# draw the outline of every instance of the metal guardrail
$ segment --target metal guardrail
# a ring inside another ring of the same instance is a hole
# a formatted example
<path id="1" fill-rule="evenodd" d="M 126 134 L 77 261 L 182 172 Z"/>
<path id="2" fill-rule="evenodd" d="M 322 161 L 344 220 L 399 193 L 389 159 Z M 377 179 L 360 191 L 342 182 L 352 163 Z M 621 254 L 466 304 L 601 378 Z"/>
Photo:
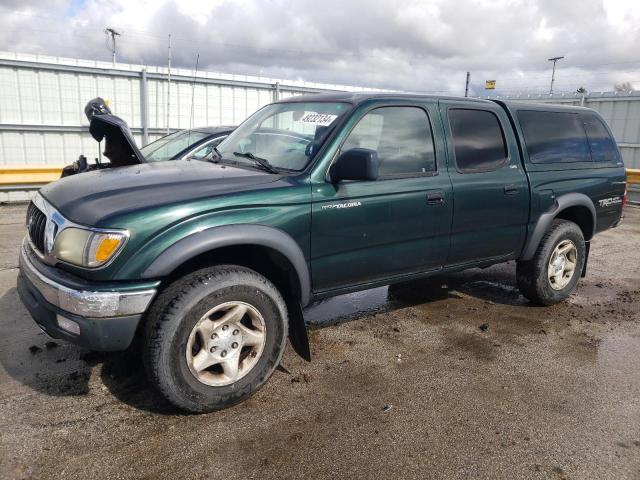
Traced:
<path id="1" fill-rule="evenodd" d="M 53 165 L 39 166 L 19 165 L 14 166 L 4 166 L 0 167 L 0 188 L 9 188 L 19 186 L 40 186 L 59 179 L 62 171 L 63 166 Z M 640 185 L 640 169 L 627 169 L 627 183 L 631 185 Z"/>

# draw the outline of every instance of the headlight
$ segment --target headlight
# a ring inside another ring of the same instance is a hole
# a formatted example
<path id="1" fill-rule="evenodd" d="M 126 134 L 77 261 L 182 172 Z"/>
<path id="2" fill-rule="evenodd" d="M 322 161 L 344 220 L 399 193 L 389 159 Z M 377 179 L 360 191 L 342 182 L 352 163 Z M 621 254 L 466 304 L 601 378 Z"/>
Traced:
<path id="1" fill-rule="evenodd" d="M 58 235 L 55 241 L 53 253 L 57 259 L 79 266 L 93 268 L 103 265 L 113 258 L 120 250 L 127 238 L 126 232 L 121 232 L 111 231 L 107 232 L 95 231 L 73 227 L 69 227 L 62 230 Z"/>

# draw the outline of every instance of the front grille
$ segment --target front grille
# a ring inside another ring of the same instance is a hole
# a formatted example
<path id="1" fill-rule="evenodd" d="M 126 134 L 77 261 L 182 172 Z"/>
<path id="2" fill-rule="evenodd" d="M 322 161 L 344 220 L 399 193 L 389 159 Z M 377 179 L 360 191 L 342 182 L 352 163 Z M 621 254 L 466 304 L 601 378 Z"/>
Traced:
<path id="1" fill-rule="evenodd" d="M 44 213 L 32 202 L 31 202 L 28 208 L 26 221 L 29 237 L 33 245 L 41 254 L 44 253 L 45 237 L 45 230 L 47 219 Z"/>

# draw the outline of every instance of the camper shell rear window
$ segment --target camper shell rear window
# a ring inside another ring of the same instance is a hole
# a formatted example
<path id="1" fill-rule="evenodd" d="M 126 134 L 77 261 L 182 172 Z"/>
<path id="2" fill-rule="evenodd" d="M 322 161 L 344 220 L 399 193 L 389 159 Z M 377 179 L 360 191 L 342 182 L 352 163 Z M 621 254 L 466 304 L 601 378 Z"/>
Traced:
<path id="1" fill-rule="evenodd" d="M 611 162 L 618 159 L 618 153 L 615 142 L 600 118 L 596 114 L 576 112 L 541 111 L 535 110 L 521 110 L 516 113 L 521 126 L 530 162 L 537 164 L 572 163 L 579 162 Z"/>
<path id="2" fill-rule="evenodd" d="M 579 114 L 575 113 L 523 110 L 517 113 L 518 118 L 522 129 L 530 161 L 537 164 L 583 162 L 591 161 L 590 152 L 585 131 Z"/>
<path id="3" fill-rule="evenodd" d="M 617 146 L 615 140 L 610 134 L 603 121 L 598 115 L 591 113 L 587 113 L 582 115 L 587 136 L 591 151 L 592 160 L 595 162 L 616 162 L 620 160 Z"/>

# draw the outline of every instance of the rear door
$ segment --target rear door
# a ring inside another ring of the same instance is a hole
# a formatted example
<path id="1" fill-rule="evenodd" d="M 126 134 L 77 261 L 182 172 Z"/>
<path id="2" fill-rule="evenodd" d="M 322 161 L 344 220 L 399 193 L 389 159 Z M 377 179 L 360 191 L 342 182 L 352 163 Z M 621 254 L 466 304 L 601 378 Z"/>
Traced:
<path id="1" fill-rule="evenodd" d="M 358 114 L 359 119 L 346 138 L 336 155 L 352 148 L 369 148 L 377 151 L 380 161 L 379 179 L 375 181 L 346 181 L 334 185 L 326 181 L 312 185 L 313 198 L 311 244 L 311 263 L 314 291 L 319 292 L 373 282 L 379 279 L 439 268 L 443 265 L 448 251 L 451 216 L 451 186 L 445 169 L 443 172 L 444 142 L 437 116 L 437 106 L 435 102 L 429 105 L 386 105 L 372 107 Z"/>
<path id="2" fill-rule="evenodd" d="M 514 258 L 520 251 L 525 241 L 529 207 L 529 196 L 527 179 L 519 155 L 517 145 L 505 112 L 497 104 L 454 101 L 441 101 L 440 105 L 447 133 L 449 158 L 448 171 L 453 187 L 454 207 L 451 234 L 451 245 L 447 265 L 471 263 L 477 260 Z"/>

